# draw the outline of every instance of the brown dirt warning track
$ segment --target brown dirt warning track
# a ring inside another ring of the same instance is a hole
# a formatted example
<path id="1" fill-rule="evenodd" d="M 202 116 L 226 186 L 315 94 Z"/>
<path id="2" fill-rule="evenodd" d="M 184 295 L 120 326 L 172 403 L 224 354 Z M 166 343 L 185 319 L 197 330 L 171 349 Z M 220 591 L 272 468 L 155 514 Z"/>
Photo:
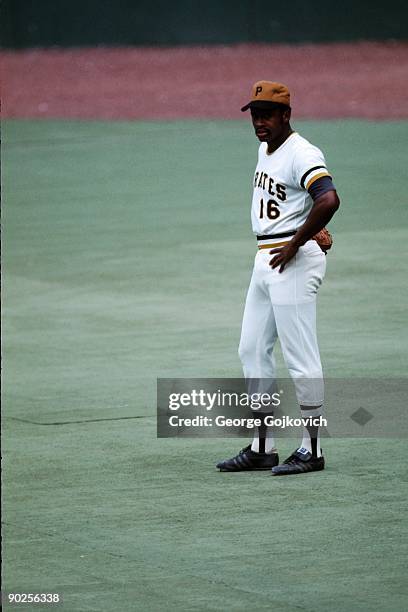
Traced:
<path id="1" fill-rule="evenodd" d="M 2 69 L 2 118 L 11 118 L 156 119 L 198 118 L 220 118 L 233 119 L 242 116 L 239 109 L 249 98 L 251 83 L 261 79 L 284 81 L 292 91 L 292 106 L 298 118 L 332 118 L 355 117 L 373 119 L 399 119 L 408 117 L 408 43 L 382 43 L 363 42 L 355 44 L 337 44 L 290 46 L 284 45 L 252 45 L 164 48 L 131 48 L 43 49 L 19 51 L 0 51 L 0 61 Z"/>

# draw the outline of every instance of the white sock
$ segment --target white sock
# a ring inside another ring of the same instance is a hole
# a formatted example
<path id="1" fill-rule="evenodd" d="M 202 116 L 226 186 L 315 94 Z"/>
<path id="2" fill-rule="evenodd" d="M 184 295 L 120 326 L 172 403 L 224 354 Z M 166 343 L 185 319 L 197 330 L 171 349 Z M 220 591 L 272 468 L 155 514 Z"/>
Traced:
<path id="1" fill-rule="evenodd" d="M 316 457 L 321 457 L 322 455 L 320 443 L 320 427 L 313 425 L 303 426 L 303 436 L 300 448 L 306 450 Z M 302 406 L 300 410 L 301 416 L 303 418 L 317 418 L 321 416 L 323 411 L 323 407 L 309 407 Z"/>
<path id="2" fill-rule="evenodd" d="M 254 437 L 251 446 L 251 450 L 258 453 L 263 453 L 270 454 L 277 451 L 276 450 L 275 442 L 272 427 L 268 426 L 262 426 L 254 428 Z M 266 415 L 261 413 L 256 415 L 256 419 Z"/>

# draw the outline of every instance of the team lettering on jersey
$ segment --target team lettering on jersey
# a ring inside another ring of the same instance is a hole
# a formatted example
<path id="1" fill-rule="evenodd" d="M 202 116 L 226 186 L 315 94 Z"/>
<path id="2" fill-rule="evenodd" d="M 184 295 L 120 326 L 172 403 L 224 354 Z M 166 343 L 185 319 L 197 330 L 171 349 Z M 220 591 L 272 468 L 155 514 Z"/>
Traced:
<path id="1" fill-rule="evenodd" d="M 266 142 L 262 142 L 259 147 L 257 164 L 253 178 L 253 188 L 251 214 L 252 231 L 256 235 L 268 235 L 296 230 L 304 224 L 313 205 L 313 200 L 307 189 L 306 178 L 310 181 L 323 174 L 328 174 L 324 157 L 320 150 L 294 131 L 272 154 L 268 153 L 268 146 Z"/>
<path id="2" fill-rule="evenodd" d="M 286 186 L 276 182 L 276 180 L 264 172 L 256 172 L 254 179 L 254 188 L 259 187 L 267 191 L 272 196 L 274 196 L 282 202 L 286 201 Z M 279 207 L 280 203 L 273 199 L 269 199 L 265 204 L 263 198 L 260 198 L 259 218 L 262 219 L 266 216 L 268 218 L 272 220 L 278 218 L 280 215 L 280 211 Z"/>

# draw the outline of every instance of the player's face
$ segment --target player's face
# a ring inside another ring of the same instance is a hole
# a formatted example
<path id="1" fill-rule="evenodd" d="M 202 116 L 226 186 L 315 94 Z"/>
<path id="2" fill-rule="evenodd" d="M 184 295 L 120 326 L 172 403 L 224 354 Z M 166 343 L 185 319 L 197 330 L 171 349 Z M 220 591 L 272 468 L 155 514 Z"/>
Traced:
<path id="1" fill-rule="evenodd" d="M 290 117 L 290 111 L 283 111 L 279 108 L 270 110 L 258 109 L 251 108 L 251 116 L 256 135 L 261 142 L 272 142 L 280 138 L 287 128 Z"/>

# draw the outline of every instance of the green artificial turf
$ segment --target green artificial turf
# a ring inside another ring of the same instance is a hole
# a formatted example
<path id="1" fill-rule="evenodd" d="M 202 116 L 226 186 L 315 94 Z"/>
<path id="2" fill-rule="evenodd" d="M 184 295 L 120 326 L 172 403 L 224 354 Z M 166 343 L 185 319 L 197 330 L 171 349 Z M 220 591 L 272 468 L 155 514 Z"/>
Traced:
<path id="1" fill-rule="evenodd" d="M 213 463 L 239 450 L 243 440 L 155 439 L 156 377 L 238 377 L 241 373 L 237 352 L 243 306 L 255 249 L 249 226 L 249 207 L 257 144 L 248 123 L 220 121 L 138 122 L 8 121 L 3 124 L 3 495 L 4 542 L 3 589 L 27 592 L 62 592 L 65 611 L 162 612 L 272 610 L 283 612 L 401 611 L 406 609 L 406 439 L 331 439 L 324 442 L 329 468 L 321 473 L 279 480 L 264 473 L 219 474 Z M 404 156 L 408 122 L 374 123 L 353 120 L 332 122 L 295 122 L 294 127 L 323 149 L 343 205 L 330 226 L 336 239 L 319 299 L 319 340 L 327 377 L 405 377 L 408 366 L 406 312 L 407 215 Z M 282 457 L 293 450 L 294 441 L 284 439 L 280 449 Z"/>

